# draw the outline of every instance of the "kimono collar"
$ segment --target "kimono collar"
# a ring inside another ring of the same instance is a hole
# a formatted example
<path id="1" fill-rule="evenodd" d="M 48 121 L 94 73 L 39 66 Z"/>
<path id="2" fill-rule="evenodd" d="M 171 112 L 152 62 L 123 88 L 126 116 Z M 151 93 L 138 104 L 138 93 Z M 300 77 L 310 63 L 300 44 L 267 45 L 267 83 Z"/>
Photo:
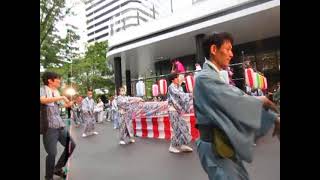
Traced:
<path id="1" fill-rule="evenodd" d="M 214 65 L 211 61 L 207 60 L 205 62 L 209 65 L 218 73 L 221 71 L 215 66 L 217 65 Z"/>
<path id="2" fill-rule="evenodd" d="M 58 90 L 53 90 L 46 85 L 44 86 L 45 88 L 47 98 L 48 97 L 52 97 L 55 96 L 53 97 L 60 96 L 60 94 Z"/>
<path id="3" fill-rule="evenodd" d="M 60 96 L 60 94 L 58 90 L 53 90 L 46 85 L 44 86 L 45 92 L 45 96 L 49 98 L 54 97 Z M 51 103 L 46 104 L 49 106 L 54 106 L 55 103 L 53 102 Z"/>
<path id="4" fill-rule="evenodd" d="M 89 101 L 93 99 L 93 97 L 91 98 L 90 99 L 87 95 L 86 99 Z"/>
<path id="5" fill-rule="evenodd" d="M 176 84 L 172 82 L 173 86 L 176 86 L 174 87 L 179 88 L 181 86 L 178 84 Z"/>
<path id="6" fill-rule="evenodd" d="M 216 64 L 215 66 L 211 61 L 207 60 L 204 62 L 206 63 L 210 66 L 217 72 L 219 79 L 223 81 L 224 83 L 225 81 L 221 74 L 221 70 L 220 72 L 217 67 L 216 68 Z"/>

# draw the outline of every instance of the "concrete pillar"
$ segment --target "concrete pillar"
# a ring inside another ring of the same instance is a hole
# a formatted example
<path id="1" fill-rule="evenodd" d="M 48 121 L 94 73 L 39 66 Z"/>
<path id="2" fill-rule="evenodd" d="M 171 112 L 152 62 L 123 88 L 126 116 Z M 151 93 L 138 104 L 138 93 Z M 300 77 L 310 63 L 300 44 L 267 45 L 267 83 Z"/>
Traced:
<path id="1" fill-rule="evenodd" d="M 119 95 L 119 89 L 122 85 L 122 78 L 121 63 L 121 57 L 115 57 L 114 60 L 114 66 L 115 80 L 115 84 L 117 95 Z"/>
<path id="2" fill-rule="evenodd" d="M 202 66 L 205 60 L 205 58 L 203 50 L 203 40 L 205 36 L 204 34 L 199 34 L 195 36 L 196 44 L 196 62 L 200 64 L 202 68 Z"/>

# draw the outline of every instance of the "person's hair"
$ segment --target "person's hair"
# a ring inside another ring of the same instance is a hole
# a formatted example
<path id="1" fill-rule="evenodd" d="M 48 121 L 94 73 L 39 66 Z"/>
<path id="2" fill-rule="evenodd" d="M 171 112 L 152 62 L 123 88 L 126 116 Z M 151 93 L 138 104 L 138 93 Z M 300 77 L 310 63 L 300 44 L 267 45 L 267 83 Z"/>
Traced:
<path id="1" fill-rule="evenodd" d="M 47 71 L 49 72 L 44 72 L 42 76 L 42 80 L 44 84 L 44 85 L 48 85 L 48 81 L 50 78 L 53 82 L 54 79 L 61 79 L 61 76 L 58 74 L 54 72 L 51 72 Z"/>
<path id="2" fill-rule="evenodd" d="M 99 97 L 104 104 L 106 104 L 108 102 L 108 98 L 104 95 L 103 95 L 99 96 Z"/>
<path id="3" fill-rule="evenodd" d="M 169 78 L 167 78 L 169 82 L 170 82 L 179 76 L 178 75 L 175 71 L 174 73 L 172 73 L 167 77 Z"/>
<path id="4" fill-rule="evenodd" d="M 205 39 L 203 42 L 203 49 L 205 57 L 209 60 L 210 58 L 210 48 L 212 45 L 216 45 L 216 46 L 219 50 L 220 48 L 226 41 L 230 41 L 231 44 L 233 44 L 233 38 L 231 34 L 227 32 L 221 32 L 219 33 L 214 33 L 214 34 L 207 37 Z"/>
<path id="5" fill-rule="evenodd" d="M 176 59 L 171 59 L 170 62 L 171 64 L 176 62 L 178 60 Z"/>
<path id="6" fill-rule="evenodd" d="M 87 91 L 88 92 L 93 92 L 93 89 L 92 88 L 88 88 Z"/>

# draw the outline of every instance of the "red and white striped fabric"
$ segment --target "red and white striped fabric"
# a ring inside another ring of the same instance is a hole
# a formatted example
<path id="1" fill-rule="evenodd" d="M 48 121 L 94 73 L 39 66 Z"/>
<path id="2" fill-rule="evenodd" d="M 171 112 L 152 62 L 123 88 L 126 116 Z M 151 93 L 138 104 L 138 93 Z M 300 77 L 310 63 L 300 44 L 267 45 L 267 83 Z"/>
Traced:
<path id="1" fill-rule="evenodd" d="M 166 95 L 167 91 L 167 83 L 166 79 L 160 79 L 159 82 L 159 93 L 162 95 Z"/>
<path id="2" fill-rule="evenodd" d="M 170 116 L 159 116 L 157 117 L 148 117 L 133 119 L 133 122 L 134 134 L 139 137 L 144 137 L 162 139 L 170 140 L 172 135 L 173 135 L 173 131 L 170 124 L 169 117 Z M 195 127 L 196 120 L 194 114 L 186 114 L 182 117 L 186 120 L 188 126 L 189 126 L 190 133 L 192 137 L 192 140 L 196 140 L 199 136 L 199 131 Z"/>
<path id="3" fill-rule="evenodd" d="M 152 87 L 152 95 L 155 97 L 159 95 L 159 88 L 157 84 L 153 84 Z"/>
<path id="4" fill-rule="evenodd" d="M 192 93 L 193 92 L 194 84 L 195 84 L 194 77 L 192 75 L 188 75 L 186 78 L 186 86 L 187 92 Z"/>

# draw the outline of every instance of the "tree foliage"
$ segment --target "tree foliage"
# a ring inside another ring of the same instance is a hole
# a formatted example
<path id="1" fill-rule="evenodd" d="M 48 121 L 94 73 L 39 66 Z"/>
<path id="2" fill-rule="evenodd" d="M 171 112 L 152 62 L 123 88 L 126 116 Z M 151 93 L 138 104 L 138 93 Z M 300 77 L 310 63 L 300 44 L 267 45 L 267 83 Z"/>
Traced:
<path id="1" fill-rule="evenodd" d="M 106 52 L 108 47 L 106 42 L 96 43 L 88 47 L 84 57 L 81 57 L 75 53 L 73 45 L 81 38 L 75 32 L 71 26 L 67 27 L 67 35 L 64 39 L 58 35 L 56 25 L 59 21 L 63 20 L 66 16 L 73 15 L 72 7 L 66 7 L 66 0 L 40 0 L 40 64 L 48 71 L 53 71 L 60 74 L 66 83 L 72 83 L 74 87 L 76 87 L 81 94 L 85 94 L 87 88 L 100 89 L 108 89 L 112 94 L 114 88 L 113 73 L 107 64 Z M 89 0 L 81 0 L 85 3 L 93 3 Z"/>
<path id="2" fill-rule="evenodd" d="M 63 54 L 71 48 L 69 45 L 77 41 L 80 37 L 71 29 L 67 32 L 69 34 L 65 38 L 61 38 L 58 34 L 58 30 L 56 27 L 57 22 L 61 21 L 67 16 L 74 14 L 71 7 L 67 8 L 65 0 L 40 0 L 40 64 L 45 68 L 49 67 L 56 64 L 59 64 L 61 60 L 65 60 L 67 58 Z"/>
<path id="3" fill-rule="evenodd" d="M 106 57 L 107 47 L 107 42 L 97 42 L 96 43 L 88 47 L 84 57 L 73 59 L 72 64 L 65 63 L 62 67 L 56 67 L 47 69 L 53 71 L 54 71 L 62 75 L 63 77 L 68 79 L 68 72 L 72 79 L 72 84 L 76 87 L 80 94 L 85 94 L 88 88 L 97 89 L 109 89 L 109 94 L 113 94 L 113 90 L 115 87 L 113 80 L 113 71 L 108 65 L 108 61 Z"/>

